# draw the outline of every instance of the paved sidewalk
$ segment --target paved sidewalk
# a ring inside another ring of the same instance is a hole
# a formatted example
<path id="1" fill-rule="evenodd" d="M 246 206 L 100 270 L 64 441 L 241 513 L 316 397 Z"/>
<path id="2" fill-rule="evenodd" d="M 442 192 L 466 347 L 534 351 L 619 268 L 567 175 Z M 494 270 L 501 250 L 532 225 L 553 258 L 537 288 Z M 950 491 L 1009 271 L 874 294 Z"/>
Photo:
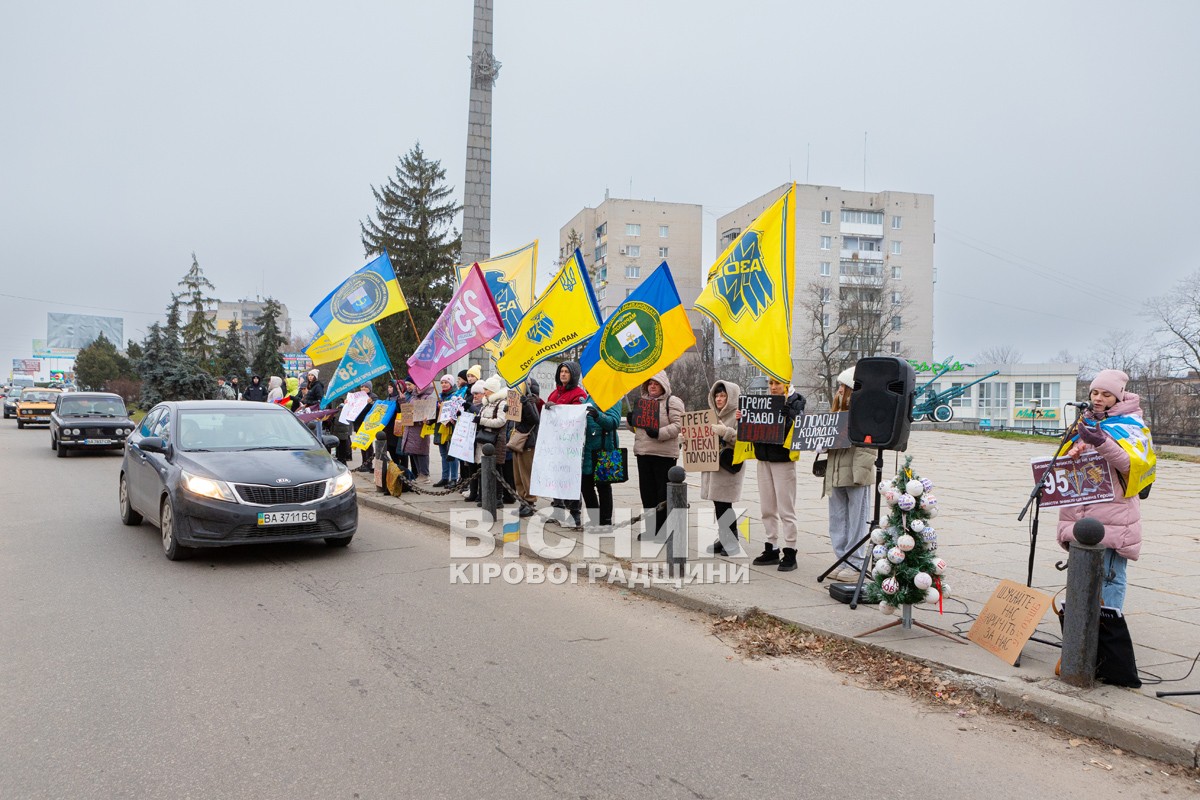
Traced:
<path id="1" fill-rule="evenodd" d="M 913 431 L 909 448 L 915 471 L 934 482 L 939 504 L 937 553 L 949 563 L 945 579 L 950 591 L 941 616 L 934 607 L 916 606 L 913 619 L 963 634 L 1002 578 L 1025 583 L 1029 552 L 1028 522 L 1016 522 L 1032 485 L 1029 459 L 1047 456 L 1054 442 L 1045 445 L 929 431 Z M 1085 692 L 1065 685 L 1052 675 L 1060 650 L 1033 640 L 1024 648 L 1020 668 L 1012 667 L 970 642 L 967 647 L 921 630 L 896 627 L 857 641 L 896 650 L 977 677 L 979 692 L 1007 706 L 1028 711 L 1078 734 L 1097 737 L 1125 749 L 1177 763 L 1200 767 L 1200 696 L 1156 699 L 1154 691 L 1200 690 L 1200 667 L 1185 681 L 1133 690 L 1103 686 Z M 1158 480 L 1149 499 L 1142 503 L 1144 542 L 1141 559 L 1130 564 L 1126 611 L 1141 673 L 1177 679 L 1187 672 L 1200 647 L 1200 495 L 1191 490 L 1191 481 L 1200 479 L 1200 464 L 1160 460 Z M 826 501 L 821 498 L 821 481 L 810 474 L 812 454 L 804 454 L 798 466 L 798 570 L 790 573 L 750 565 L 747 583 L 653 586 L 648 594 L 714 613 L 739 613 L 754 607 L 803 627 L 849 638 L 890 621 L 873 606 L 861 605 L 855 610 L 832 600 L 816 579 L 835 559 L 828 541 Z M 436 497 L 407 493 L 400 499 L 378 495 L 363 475 L 358 486 L 362 505 L 449 527 L 453 510 L 468 508 L 459 495 Z M 1065 585 L 1065 574 L 1054 567 L 1067 556 L 1055 541 L 1057 514 L 1052 509 L 1042 516 L 1036 551 L 1033 586 L 1052 595 Z M 761 551 L 764 538 L 759 512 L 756 465 L 747 464 L 740 511 L 750 518 L 750 540 L 740 564 Z M 622 508 L 641 513 L 635 480 L 613 488 L 618 525 Z M 711 512 L 711 503 L 699 500 L 699 475 L 688 479 L 692 514 Z M 1036 637 L 1057 642 L 1060 628 L 1053 614 L 1047 614 Z M 892 477 L 904 455 L 885 451 L 884 479 Z M 639 543 L 632 542 L 633 561 L 656 561 L 649 549 L 639 558 Z M 546 540 L 552 545 L 563 532 L 554 525 L 546 526 Z M 613 562 L 612 542 L 604 543 L 605 561 Z M 631 435 L 622 433 L 622 444 L 631 448 Z M 440 474 L 435 455 L 430 472 Z M 695 535 L 690 558 L 697 558 Z"/>

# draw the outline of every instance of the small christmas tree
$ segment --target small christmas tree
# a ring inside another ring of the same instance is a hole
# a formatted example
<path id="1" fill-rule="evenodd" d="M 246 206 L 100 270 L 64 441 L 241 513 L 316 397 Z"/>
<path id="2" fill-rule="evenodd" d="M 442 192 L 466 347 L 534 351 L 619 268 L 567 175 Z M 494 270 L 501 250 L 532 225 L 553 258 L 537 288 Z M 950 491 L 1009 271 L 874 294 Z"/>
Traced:
<path id="1" fill-rule="evenodd" d="M 881 482 L 878 489 L 889 510 L 886 522 L 871 532 L 872 556 L 874 560 L 873 581 L 868 587 L 868 600 L 879 603 L 880 610 L 887 614 L 894 614 L 900 606 L 928 603 L 940 604 L 941 598 L 947 596 L 947 587 L 941 579 L 947 564 L 937 556 L 937 533 L 929 522 L 938 515 L 937 498 L 932 494 L 933 482 L 919 477 L 911 467 L 912 457 L 908 456 L 894 480 Z"/>

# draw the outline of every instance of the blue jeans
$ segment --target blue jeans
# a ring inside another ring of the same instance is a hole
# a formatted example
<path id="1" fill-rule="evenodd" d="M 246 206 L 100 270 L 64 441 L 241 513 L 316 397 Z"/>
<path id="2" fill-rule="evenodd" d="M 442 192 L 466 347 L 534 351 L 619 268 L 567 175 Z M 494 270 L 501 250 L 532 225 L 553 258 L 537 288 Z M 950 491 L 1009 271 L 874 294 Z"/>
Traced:
<path id="1" fill-rule="evenodd" d="M 451 483 L 457 482 L 459 478 L 459 460 L 448 455 L 450 444 L 447 442 L 438 444 L 441 460 L 441 480 Z"/>
<path id="2" fill-rule="evenodd" d="M 1102 568 L 1103 583 L 1102 588 L 1102 605 L 1123 610 L 1127 584 L 1126 578 L 1127 559 L 1117 554 L 1115 550 L 1107 549 L 1103 557 Z"/>

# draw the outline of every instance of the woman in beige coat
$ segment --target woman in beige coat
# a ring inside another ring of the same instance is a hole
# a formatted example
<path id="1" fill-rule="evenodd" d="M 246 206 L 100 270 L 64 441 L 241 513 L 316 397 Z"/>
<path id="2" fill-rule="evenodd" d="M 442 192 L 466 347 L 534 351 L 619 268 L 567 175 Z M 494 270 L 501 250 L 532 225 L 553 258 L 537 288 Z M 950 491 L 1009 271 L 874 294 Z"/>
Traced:
<path id="1" fill-rule="evenodd" d="M 829 450 L 822 496 L 828 496 L 829 532 L 834 553 L 840 558 L 845 555 L 866 535 L 870 514 L 871 486 L 873 482 L 876 453 L 872 448 L 852 447 Z M 849 411 L 855 368 L 848 368 L 838 375 L 838 388 L 831 408 L 832 412 Z M 863 562 L 864 554 L 859 550 L 851 555 L 831 577 L 838 581 L 857 581 Z"/>
<path id="2" fill-rule="evenodd" d="M 629 412 L 627 421 L 631 429 L 635 431 L 634 448 L 638 472 L 640 496 L 647 525 L 638 540 L 656 538 L 665 518 L 665 514 L 655 514 L 654 509 L 666 500 L 669 469 L 676 465 L 680 446 L 679 440 L 685 408 L 682 399 L 672 394 L 670 382 L 664 370 L 643 383 L 641 399 L 654 400 L 657 410 L 654 423 L 635 428 L 634 411 Z"/>
<path id="3" fill-rule="evenodd" d="M 701 499 L 713 501 L 717 522 L 719 540 L 708 548 L 712 554 L 733 557 L 741 554 L 737 539 L 736 514 L 733 509 L 733 503 L 740 501 L 744 475 L 739 464 L 735 473 L 722 466 L 717 471 L 701 473 Z M 718 381 L 711 387 L 708 397 L 709 410 L 715 421 L 714 428 L 722 451 L 733 448 L 737 437 L 737 426 L 736 415 L 741 391 L 739 385 L 726 381 Z"/>

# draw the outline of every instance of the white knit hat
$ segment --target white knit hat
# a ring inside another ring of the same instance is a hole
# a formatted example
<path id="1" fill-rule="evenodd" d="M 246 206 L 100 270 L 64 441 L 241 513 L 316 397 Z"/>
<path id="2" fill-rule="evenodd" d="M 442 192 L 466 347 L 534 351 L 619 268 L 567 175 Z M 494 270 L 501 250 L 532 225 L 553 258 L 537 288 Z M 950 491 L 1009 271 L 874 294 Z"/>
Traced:
<path id="1" fill-rule="evenodd" d="M 854 379 L 855 367 L 850 367 L 840 372 L 837 378 L 838 382 L 843 385 L 853 389 L 854 385 Z"/>

